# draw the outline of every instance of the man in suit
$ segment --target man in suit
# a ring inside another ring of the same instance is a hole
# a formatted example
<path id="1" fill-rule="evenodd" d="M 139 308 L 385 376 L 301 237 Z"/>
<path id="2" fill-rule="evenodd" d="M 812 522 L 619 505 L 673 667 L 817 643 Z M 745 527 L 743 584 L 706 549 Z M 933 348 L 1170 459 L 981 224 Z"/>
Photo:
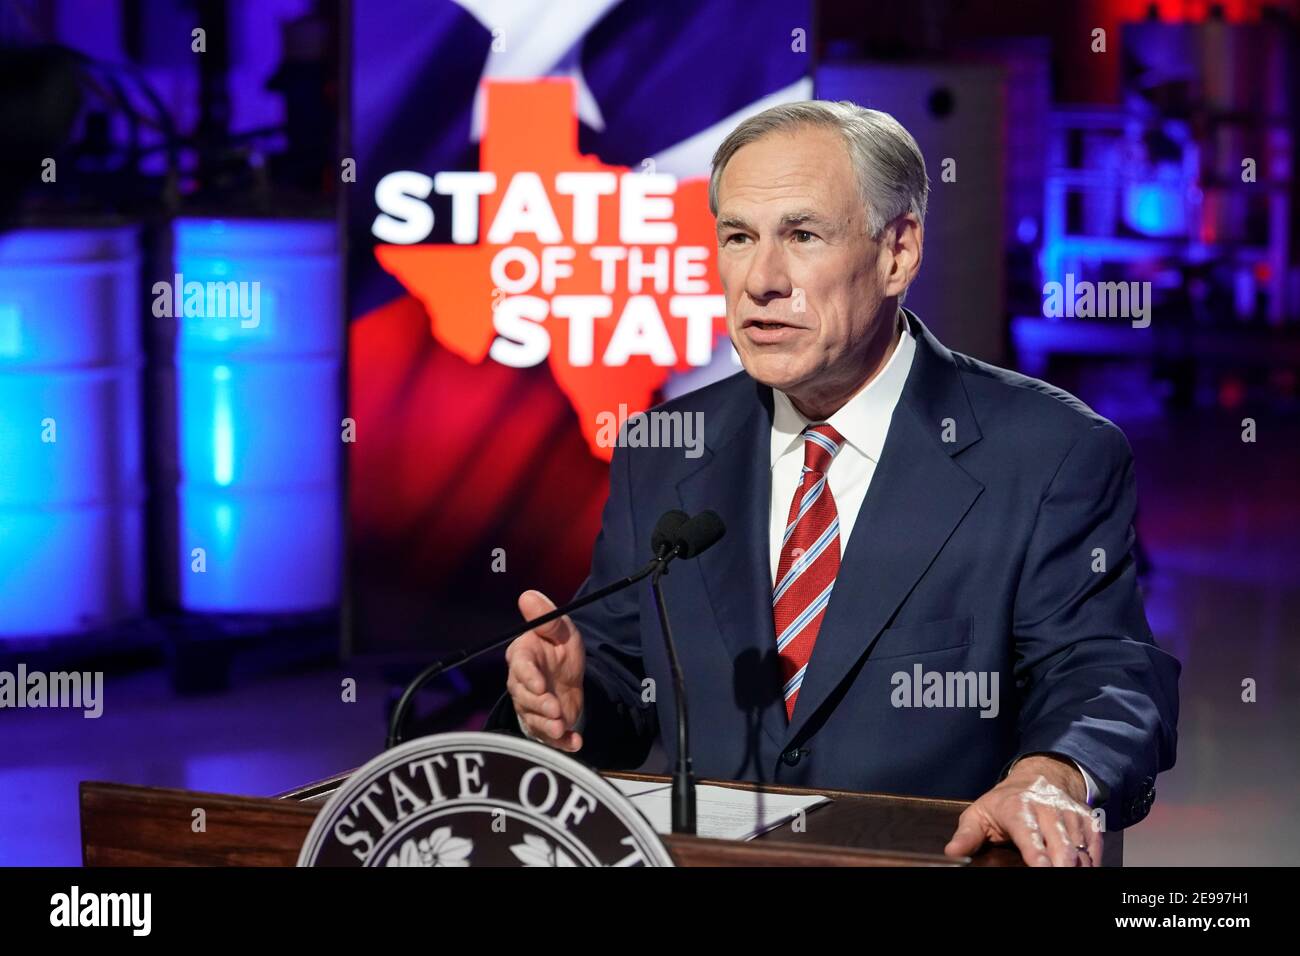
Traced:
<path id="1" fill-rule="evenodd" d="M 696 458 L 670 448 L 618 447 L 586 591 L 623 576 L 649 558 L 652 528 L 667 509 L 718 511 L 727 535 L 697 560 L 676 562 L 664 583 L 689 697 L 694 769 L 702 777 L 971 799 L 946 852 L 967 855 L 986 842 L 1013 842 L 1030 865 L 1098 865 L 1103 831 L 1131 826 L 1150 811 L 1156 774 L 1175 762 L 1178 662 L 1156 646 L 1144 616 L 1133 560 L 1135 489 L 1131 450 L 1122 432 L 1074 397 L 1047 384 L 949 351 L 901 303 L 921 264 L 928 179 L 916 141 L 891 116 L 847 103 L 813 101 L 776 107 L 743 121 L 716 151 L 710 188 L 730 335 L 745 371 L 658 408 L 704 415 L 705 452 Z M 508 648 L 508 692 L 487 727 L 523 733 L 605 769 L 636 768 L 658 736 L 672 754 L 676 736 L 673 690 L 649 586 L 629 589 L 520 637 Z M 554 608 L 548 597 L 529 590 L 518 603 L 529 619 Z"/>

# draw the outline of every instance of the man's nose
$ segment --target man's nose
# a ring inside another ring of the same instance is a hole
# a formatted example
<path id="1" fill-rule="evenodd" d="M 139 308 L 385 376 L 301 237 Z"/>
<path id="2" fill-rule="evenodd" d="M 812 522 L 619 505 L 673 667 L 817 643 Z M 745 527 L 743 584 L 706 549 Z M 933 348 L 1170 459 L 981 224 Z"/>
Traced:
<path id="1" fill-rule="evenodd" d="M 746 276 L 745 291 L 750 298 L 757 302 L 765 302 L 772 299 L 788 297 L 793 292 L 783 250 L 777 242 L 764 240 L 758 242 Z"/>

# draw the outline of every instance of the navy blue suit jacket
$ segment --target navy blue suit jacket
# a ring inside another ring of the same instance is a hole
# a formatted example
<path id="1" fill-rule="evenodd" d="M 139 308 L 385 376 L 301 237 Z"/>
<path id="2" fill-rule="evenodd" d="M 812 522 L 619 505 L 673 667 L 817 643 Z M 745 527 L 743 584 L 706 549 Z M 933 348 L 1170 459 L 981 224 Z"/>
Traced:
<path id="1" fill-rule="evenodd" d="M 1153 800 L 1155 776 L 1175 763 L 1178 661 L 1156 646 L 1144 615 L 1133 554 L 1135 487 L 1131 450 L 1123 432 L 1071 395 L 1040 381 L 949 351 L 908 311 L 917 342 L 916 354 L 874 475 L 850 537 L 792 718 L 786 717 L 773 627 L 769 551 L 771 390 L 741 373 L 657 407 L 660 411 L 703 412 L 705 451 L 689 459 L 680 448 L 618 447 L 613 456 L 608 500 L 584 592 L 626 575 L 649 559 L 651 532 L 663 511 L 715 509 L 728 527 L 725 537 L 697 560 L 675 562 L 663 583 L 687 686 L 693 765 L 699 777 L 773 782 L 786 785 L 973 799 L 995 785 L 1017 757 L 1042 751 L 1064 755 L 1084 766 L 1101 786 L 1106 829 L 1121 829 L 1145 817 Z M 575 756 L 605 770 L 641 765 L 657 736 L 671 759 L 677 747 L 673 691 L 652 595 L 646 582 L 572 614 L 586 646 L 584 747 Z M 981 717 L 979 707 L 899 707 L 894 674 L 914 675 L 919 663 L 923 672 L 997 674 L 1000 706 L 995 717 Z M 488 729 L 519 733 L 508 696 L 489 716 Z"/>

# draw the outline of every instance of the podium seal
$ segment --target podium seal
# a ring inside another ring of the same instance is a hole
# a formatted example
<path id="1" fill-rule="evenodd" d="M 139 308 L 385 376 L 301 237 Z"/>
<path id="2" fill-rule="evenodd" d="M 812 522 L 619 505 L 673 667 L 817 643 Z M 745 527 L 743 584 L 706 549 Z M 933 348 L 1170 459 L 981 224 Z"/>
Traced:
<path id="1" fill-rule="evenodd" d="M 623 794 L 592 770 L 566 754 L 530 740 L 492 733 L 457 732 L 414 739 L 379 755 L 352 774 L 330 798 L 314 822 L 298 858 L 298 866 L 669 866 L 674 865 L 657 832 Z"/>

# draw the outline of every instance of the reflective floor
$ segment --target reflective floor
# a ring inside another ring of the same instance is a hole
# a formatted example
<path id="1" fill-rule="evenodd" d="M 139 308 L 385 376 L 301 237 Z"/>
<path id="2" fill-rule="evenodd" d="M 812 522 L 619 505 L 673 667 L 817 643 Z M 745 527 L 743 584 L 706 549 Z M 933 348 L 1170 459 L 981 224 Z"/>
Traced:
<path id="1" fill-rule="evenodd" d="M 246 795 L 271 795 L 358 765 L 383 748 L 383 685 L 369 669 L 344 667 L 336 672 L 240 682 L 230 692 L 213 696 L 176 697 L 164 670 L 105 678 L 103 715 L 89 720 L 75 710 L 20 710 L 0 712 L 0 779 L 0 864 L 80 865 L 77 783 L 85 779 Z M 342 702 L 341 682 L 346 676 L 357 679 L 357 703 Z"/>
<path id="2" fill-rule="evenodd" d="M 1139 530 L 1154 567 L 1147 582 L 1147 615 L 1158 640 L 1183 662 L 1177 767 L 1157 779 L 1157 798 L 1149 818 L 1125 834 L 1126 865 L 1300 865 L 1300 543 L 1299 429 L 1259 416 L 1256 443 L 1241 441 L 1243 413 L 1213 419 L 1141 425 L 1116 418 L 1129 436 L 1136 455 L 1140 506 Z M 1255 682 L 1255 703 L 1243 702 L 1243 681 Z"/>

